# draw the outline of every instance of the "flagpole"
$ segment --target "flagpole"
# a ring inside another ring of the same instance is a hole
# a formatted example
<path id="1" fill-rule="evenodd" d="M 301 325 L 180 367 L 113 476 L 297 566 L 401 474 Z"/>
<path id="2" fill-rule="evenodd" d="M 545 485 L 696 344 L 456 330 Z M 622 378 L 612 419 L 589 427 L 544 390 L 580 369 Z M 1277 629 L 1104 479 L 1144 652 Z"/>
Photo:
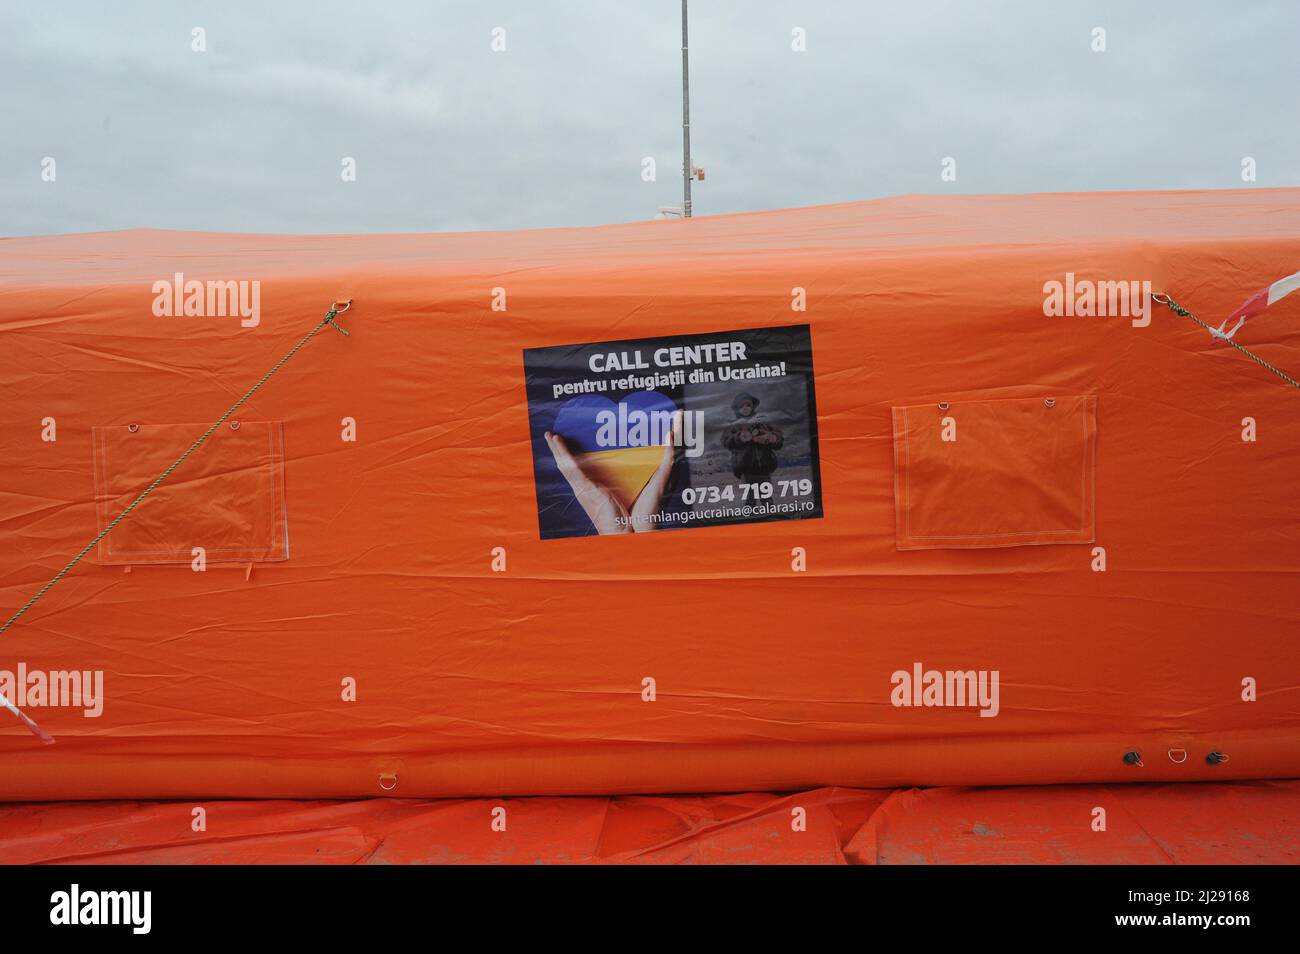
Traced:
<path id="1" fill-rule="evenodd" d="M 692 216 L 691 184 L 691 173 L 689 103 L 688 25 L 687 0 L 682 0 L 682 84 L 683 106 L 683 187 L 684 191 L 683 210 L 683 217 L 688 218 Z"/>

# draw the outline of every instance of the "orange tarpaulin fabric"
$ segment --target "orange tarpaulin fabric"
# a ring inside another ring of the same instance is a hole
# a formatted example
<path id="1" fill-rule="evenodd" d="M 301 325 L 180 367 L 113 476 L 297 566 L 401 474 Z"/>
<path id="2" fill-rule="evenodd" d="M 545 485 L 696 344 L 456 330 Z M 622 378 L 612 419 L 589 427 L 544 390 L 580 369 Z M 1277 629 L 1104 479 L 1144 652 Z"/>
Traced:
<path id="1" fill-rule="evenodd" d="M 452 800 L 380 799 L 339 802 L 86 803 L 0 806 L 0 837 L 9 863 L 147 864 L 211 863 L 226 864 L 681 864 L 704 863 L 760 864 L 1292 864 L 1300 860 L 1300 782 L 1260 782 L 1192 785 L 1073 786 L 1002 789 L 857 790 L 825 789 L 782 795 L 762 793 L 704 796 L 644 796 Z M 505 830 L 493 829 L 494 811 L 504 810 Z M 195 831 L 195 807 L 204 808 L 203 831 Z M 1105 810 L 1103 831 L 1094 826 L 1097 808 Z"/>
<path id="2" fill-rule="evenodd" d="M 98 531 L 100 494 L 119 502 L 145 474 L 134 462 L 96 482 L 95 435 L 109 428 L 120 441 L 176 430 L 177 454 L 314 325 L 333 299 L 353 299 L 343 335 L 323 332 L 287 363 L 236 417 L 278 430 L 284 449 L 237 460 L 214 438 L 193 472 L 144 505 L 124 544 L 169 551 L 158 565 L 83 562 L 0 640 L 0 677 L 58 743 L 46 748 L 0 711 L 0 798 L 15 800 L 215 797 L 284 798 L 785 790 L 815 787 L 1221 780 L 1300 776 L 1300 505 L 1294 488 L 1300 394 L 1184 318 L 1131 301 L 1110 317 L 1053 313 L 1051 285 L 1149 281 L 1213 324 L 1300 261 L 1300 190 L 895 199 L 806 209 L 597 228 L 458 235 L 265 236 L 143 231 L 0 240 L 0 605 L 15 610 Z M 926 459 L 937 496 L 910 500 L 937 536 L 1070 529 L 1069 544 L 899 549 L 895 408 L 935 408 L 924 437 L 939 452 L 940 403 L 951 407 L 960 458 Z M 682 458 L 666 478 L 612 500 L 581 456 L 655 446 L 672 408 L 684 409 Z M 1300 309 L 1286 298 L 1242 332 L 1241 342 L 1283 369 L 1300 370 Z M 192 568 L 191 551 L 211 539 L 258 549 L 246 562 Z M 993 432 L 963 411 L 1022 401 L 1039 416 Z M 81 702 L 59 703 L 73 673 L 82 674 Z M 1078 440 L 1054 424 L 1078 416 Z"/>

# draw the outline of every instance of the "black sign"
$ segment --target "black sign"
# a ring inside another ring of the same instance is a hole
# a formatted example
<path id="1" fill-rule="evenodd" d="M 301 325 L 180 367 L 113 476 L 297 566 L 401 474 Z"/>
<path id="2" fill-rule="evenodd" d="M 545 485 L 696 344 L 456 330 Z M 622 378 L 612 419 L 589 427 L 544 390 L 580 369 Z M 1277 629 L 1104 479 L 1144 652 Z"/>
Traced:
<path id="1" fill-rule="evenodd" d="M 813 366 L 809 325 L 801 325 L 526 349 L 523 353 L 541 538 L 545 539 L 822 517 Z"/>

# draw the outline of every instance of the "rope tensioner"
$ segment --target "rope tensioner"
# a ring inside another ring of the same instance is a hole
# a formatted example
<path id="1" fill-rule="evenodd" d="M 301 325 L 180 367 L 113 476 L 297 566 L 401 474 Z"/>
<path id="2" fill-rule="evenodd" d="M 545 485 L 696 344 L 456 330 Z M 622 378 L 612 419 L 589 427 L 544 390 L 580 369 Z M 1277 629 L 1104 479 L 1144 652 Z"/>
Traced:
<path id="1" fill-rule="evenodd" d="M 1168 306 L 1176 314 L 1189 318 L 1207 331 L 1215 341 L 1225 342 L 1264 368 L 1300 390 L 1300 382 L 1241 345 L 1233 338 L 1244 323 L 1249 314 L 1242 314 L 1246 311 L 1247 305 L 1224 321 L 1217 329 L 1197 317 L 1165 293 L 1156 293 L 1151 295 L 1151 301 Z M 1239 319 L 1229 332 L 1222 330 L 1235 317 Z"/>
<path id="2" fill-rule="evenodd" d="M 335 318 L 350 309 L 352 301 L 348 299 L 344 301 L 333 301 L 323 318 L 259 380 L 195 441 L 157 478 L 96 536 L 88 543 L 50 580 L 13 614 L 0 628 L 0 637 L 72 569 L 163 482 L 312 338 L 328 324 L 347 337 L 348 332 L 336 323 Z M 53 744 L 55 740 L 0 692 L 0 705 L 11 712 L 38 738 L 45 744 Z M 127 426 L 133 433 L 138 431 L 138 425 L 134 423 Z"/>

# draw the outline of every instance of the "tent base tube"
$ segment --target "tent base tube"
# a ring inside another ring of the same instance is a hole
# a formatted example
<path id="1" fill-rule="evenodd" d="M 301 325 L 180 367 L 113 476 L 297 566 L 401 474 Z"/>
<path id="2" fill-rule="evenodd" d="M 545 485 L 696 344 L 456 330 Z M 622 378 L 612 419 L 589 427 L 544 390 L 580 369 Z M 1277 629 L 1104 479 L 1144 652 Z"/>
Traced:
<path id="1" fill-rule="evenodd" d="M 1070 739 L 885 741 L 873 743 L 765 743 L 722 745 L 605 744 L 484 750 L 385 757 L 367 754 L 319 759 L 246 755 L 208 756 L 131 752 L 127 741 L 113 754 L 78 753 L 76 740 L 4 754 L 0 788 L 1 801 L 208 798 L 478 797 L 487 796 L 640 794 L 799 790 L 831 785 L 862 788 L 926 786 L 1205 781 L 1300 777 L 1300 739 L 1294 735 L 1253 733 L 1209 739 L 1132 737 L 1107 741 Z M 1229 754 L 1229 761 L 1211 766 L 1205 756 L 1213 750 Z M 1125 751 L 1140 751 L 1143 766 L 1124 764 Z"/>

